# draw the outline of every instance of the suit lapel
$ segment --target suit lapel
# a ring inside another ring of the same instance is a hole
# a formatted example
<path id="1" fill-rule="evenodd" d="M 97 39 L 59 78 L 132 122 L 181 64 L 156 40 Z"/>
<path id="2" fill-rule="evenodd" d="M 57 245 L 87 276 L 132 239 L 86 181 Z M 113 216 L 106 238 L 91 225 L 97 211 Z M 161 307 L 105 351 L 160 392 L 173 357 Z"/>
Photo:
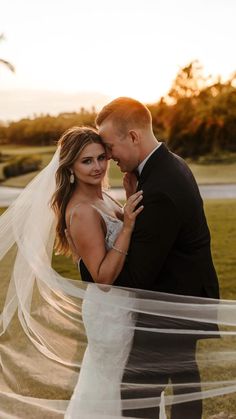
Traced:
<path id="1" fill-rule="evenodd" d="M 164 165 L 167 157 L 168 157 L 169 151 L 163 142 L 162 144 L 150 157 L 147 161 L 143 169 L 139 178 L 137 189 L 138 192 L 142 187 L 142 186 L 145 182 L 154 168 L 157 172 L 161 171 L 162 166 Z"/>

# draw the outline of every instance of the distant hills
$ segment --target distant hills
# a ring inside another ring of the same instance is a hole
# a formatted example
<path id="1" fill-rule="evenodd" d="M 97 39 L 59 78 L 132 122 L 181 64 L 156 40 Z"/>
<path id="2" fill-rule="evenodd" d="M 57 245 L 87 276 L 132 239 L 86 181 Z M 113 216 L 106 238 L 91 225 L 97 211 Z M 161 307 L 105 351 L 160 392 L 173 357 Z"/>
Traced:
<path id="1" fill-rule="evenodd" d="M 33 90 L 24 89 L 26 90 L 1 90 L 0 95 L 0 119 L 3 121 L 12 121 L 27 117 L 32 117 L 36 115 L 45 114 L 56 115 L 63 112 L 79 112 L 81 107 L 88 109 L 91 109 L 93 105 L 97 110 L 112 99 L 110 97 L 97 92 L 89 92 L 67 93 L 53 91 Z"/>

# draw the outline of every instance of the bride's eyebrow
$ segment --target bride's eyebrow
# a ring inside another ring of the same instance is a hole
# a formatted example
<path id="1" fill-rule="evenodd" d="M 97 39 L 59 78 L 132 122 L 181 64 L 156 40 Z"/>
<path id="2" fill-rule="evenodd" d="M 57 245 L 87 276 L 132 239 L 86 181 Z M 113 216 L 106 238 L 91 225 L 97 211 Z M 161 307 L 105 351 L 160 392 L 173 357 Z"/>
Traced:
<path id="1" fill-rule="evenodd" d="M 95 158 L 98 157 L 98 158 L 106 154 L 104 151 L 103 153 L 102 153 L 97 156 L 86 156 L 82 157 L 82 160 Z"/>

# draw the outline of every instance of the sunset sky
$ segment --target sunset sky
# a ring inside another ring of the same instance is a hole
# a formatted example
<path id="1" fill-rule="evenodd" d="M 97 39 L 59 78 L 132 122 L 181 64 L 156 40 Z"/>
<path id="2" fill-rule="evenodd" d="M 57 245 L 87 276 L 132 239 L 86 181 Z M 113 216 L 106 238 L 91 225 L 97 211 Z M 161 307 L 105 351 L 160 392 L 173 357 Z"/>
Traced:
<path id="1" fill-rule="evenodd" d="M 235 52 L 236 36 L 236 0 L 69 0 L 8 0 L 1 3 L 0 18 L 0 32 L 5 34 L 6 40 L 0 44 L 0 57 L 10 61 L 16 66 L 16 74 L 11 73 L 1 65 L 0 70 L 0 119 L 15 119 L 35 113 L 79 110 L 82 105 L 89 106 L 93 103 L 99 108 L 109 100 L 117 96 L 131 96 L 147 103 L 154 102 L 167 93 L 179 68 L 187 64 L 192 60 L 197 59 L 203 64 L 206 75 L 220 75 L 227 79 L 236 69 L 236 56 Z"/>

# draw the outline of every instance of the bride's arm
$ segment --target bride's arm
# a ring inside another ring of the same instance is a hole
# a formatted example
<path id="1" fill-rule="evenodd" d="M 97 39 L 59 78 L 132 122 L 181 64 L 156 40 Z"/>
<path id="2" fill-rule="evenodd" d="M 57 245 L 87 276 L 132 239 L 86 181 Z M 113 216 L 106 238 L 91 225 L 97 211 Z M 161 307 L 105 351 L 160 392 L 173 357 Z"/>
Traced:
<path id="1" fill-rule="evenodd" d="M 85 204 L 81 204 L 74 213 L 70 229 L 70 234 L 77 253 L 79 254 L 95 282 L 105 284 L 112 284 L 122 270 L 128 250 L 136 216 L 143 210 L 142 206 L 135 210 L 136 206 L 142 200 L 142 193 L 138 192 L 130 198 L 125 207 L 124 224 L 114 244 L 113 248 L 107 251 L 105 245 L 104 230 L 100 214 L 92 207 Z"/>

